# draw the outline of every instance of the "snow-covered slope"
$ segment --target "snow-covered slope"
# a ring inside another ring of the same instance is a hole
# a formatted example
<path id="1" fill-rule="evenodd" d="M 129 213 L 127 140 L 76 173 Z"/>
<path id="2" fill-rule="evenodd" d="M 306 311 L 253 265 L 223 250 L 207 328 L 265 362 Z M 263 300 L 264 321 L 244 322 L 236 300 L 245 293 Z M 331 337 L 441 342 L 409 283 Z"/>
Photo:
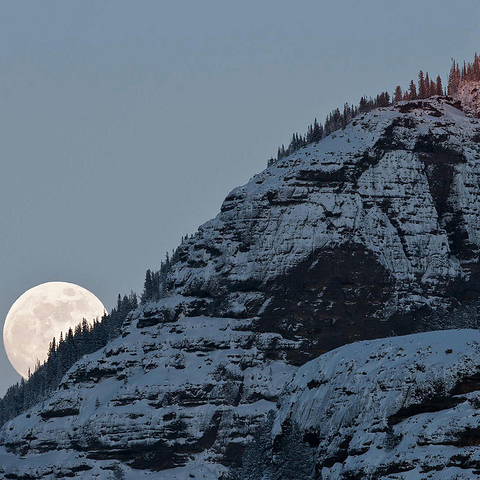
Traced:
<path id="1" fill-rule="evenodd" d="M 281 435 L 281 424 L 290 418 L 300 426 L 316 452 L 317 470 L 322 479 L 434 479 L 477 478 L 480 473 L 480 345 L 480 332 L 473 330 L 432 332 L 356 343 L 325 354 L 301 367 L 283 394 L 273 434 Z"/>
<path id="2" fill-rule="evenodd" d="M 80 478 L 116 478 L 115 469 L 124 473 L 126 479 L 217 479 L 227 472 L 226 465 L 238 454 L 268 410 L 277 411 L 272 438 L 282 438 L 282 425 L 292 421 L 299 427 L 315 455 L 317 479 L 473 479 L 480 471 L 480 332 L 473 330 L 439 331 L 354 343 L 325 354 L 297 369 L 278 361 L 270 361 L 259 352 L 274 339 L 267 335 L 253 344 L 251 334 L 232 328 L 238 320 L 196 318 L 180 320 L 177 326 L 189 339 L 187 348 L 178 344 L 177 333 L 162 332 L 166 337 L 143 359 L 142 351 L 153 347 L 139 335 L 136 342 L 115 341 L 100 354 L 84 358 L 67 376 L 60 391 L 50 400 L 6 424 L 1 434 L 0 471 L 12 479 L 29 478 L 61 478 L 74 475 Z M 221 330 L 212 329 L 212 322 L 219 322 Z M 112 364 L 118 368 L 116 373 L 111 372 Z"/>
<path id="3" fill-rule="evenodd" d="M 302 401 L 312 410 L 318 406 L 300 395 L 304 387 L 298 377 L 283 396 L 279 395 L 300 364 L 348 342 L 445 327 L 478 326 L 480 215 L 480 121 L 464 114 L 459 103 L 445 97 L 405 103 L 357 117 L 347 128 L 272 165 L 227 197 L 218 216 L 180 246 L 177 260 L 168 276 L 168 296 L 158 303 L 140 307 L 123 326 L 123 336 L 74 365 L 50 399 L 6 424 L 0 432 L 0 472 L 7 478 L 59 478 L 74 474 L 83 478 L 118 478 L 121 474 L 112 470 L 120 461 L 129 479 L 159 471 L 153 478 L 218 478 L 228 465 L 240 458 L 243 448 L 266 413 L 281 399 L 281 412 L 295 412 L 304 428 L 313 430 L 308 414 L 300 415 Z M 464 351 L 475 360 L 449 363 L 453 357 L 445 353 L 445 368 L 431 355 L 433 371 L 462 380 L 476 361 L 476 349 L 462 335 L 447 332 L 417 337 L 433 343 L 437 334 L 457 344 L 455 352 Z M 384 363 L 382 358 L 371 357 L 372 374 L 364 373 L 366 390 L 374 388 L 376 375 L 385 365 L 385 380 L 400 381 L 395 369 L 406 371 L 404 378 L 424 379 L 419 372 L 408 378 L 409 361 Z M 337 358 L 342 350 L 346 359 L 336 379 L 349 383 L 348 358 L 351 354 L 354 369 L 357 346 L 375 351 L 391 344 L 379 342 L 352 345 L 322 358 Z M 343 400 L 327 396 L 324 408 L 342 408 Z M 328 463 L 325 474 L 335 478 L 335 464 Z M 399 422 L 385 433 L 396 439 Z M 381 410 L 381 397 L 376 417 L 397 412 Z M 359 415 L 365 428 L 373 418 Z M 398 412 L 403 406 L 403 394 L 398 393 Z M 431 392 L 425 379 L 422 392 Z M 352 470 L 361 468 L 350 458 Z M 330 454 L 319 452 L 320 462 Z M 393 452 L 386 461 L 396 462 Z M 408 351 L 408 338 L 402 348 Z"/>

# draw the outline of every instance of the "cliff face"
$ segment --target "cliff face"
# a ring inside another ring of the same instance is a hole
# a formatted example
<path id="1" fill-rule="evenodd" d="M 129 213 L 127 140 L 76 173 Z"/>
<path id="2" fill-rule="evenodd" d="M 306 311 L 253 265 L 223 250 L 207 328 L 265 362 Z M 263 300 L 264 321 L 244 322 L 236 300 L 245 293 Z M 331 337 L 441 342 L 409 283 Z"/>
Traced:
<path id="1" fill-rule="evenodd" d="M 468 113 L 473 116 L 480 117 L 480 82 L 470 81 L 471 82 L 466 82 L 459 87 L 456 97 L 460 100 L 464 110 Z"/>
<path id="2" fill-rule="evenodd" d="M 480 473 L 480 366 L 480 334 L 476 329 L 432 332 L 371 341 L 365 341 L 345 346 L 309 362 L 300 368 L 282 396 L 273 435 L 280 438 L 288 420 L 300 426 L 315 458 L 316 477 L 324 480 L 355 479 L 476 479 Z"/>
<path id="3" fill-rule="evenodd" d="M 229 194 L 216 218 L 200 227 L 199 232 L 181 246 L 180 258 L 169 278 L 171 292 L 196 299 L 193 306 L 188 299 L 177 311 L 188 315 L 201 313 L 239 318 L 257 317 L 255 330 L 277 332 L 288 338 L 302 339 L 305 343 L 289 360 L 301 364 L 307 359 L 351 341 L 446 327 L 477 325 L 478 259 L 480 237 L 479 192 L 480 122 L 464 115 L 458 101 L 438 99 L 402 103 L 395 107 L 380 109 L 355 119 L 347 128 L 278 162 Z"/>
<path id="4" fill-rule="evenodd" d="M 244 446 L 265 415 L 281 398 L 281 408 L 273 435 L 280 434 L 285 412 L 297 412 L 315 407 L 296 396 L 304 384 L 280 393 L 300 365 L 339 346 L 353 341 L 448 327 L 478 326 L 480 218 L 480 121 L 465 115 L 459 103 L 447 98 L 434 98 L 380 109 L 359 117 L 341 131 L 278 162 L 229 194 L 218 215 L 179 247 L 179 259 L 168 276 L 169 295 L 156 304 L 143 305 L 125 322 L 123 336 L 91 356 L 86 356 L 66 374 L 58 391 L 48 400 L 6 424 L 0 432 L 0 472 L 7 478 L 46 478 L 76 475 L 89 479 L 121 467 L 129 478 L 188 478 L 218 478 L 230 463 L 239 459 Z M 387 413 L 395 419 L 409 404 L 404 394 Z M 317 435 L 318 445 L 324 445 L 319 427 L 302 421 L 301 426 Z M 318 453 L 318 468 L 329 468 L 327 449 Z M 463 364 L 454 364 L 450 375 L 465 378 Z M 355 347 L 346 347 L 343 355 L 351 355 Z M 318 379 L 309 371 L 314 387 Z"/>

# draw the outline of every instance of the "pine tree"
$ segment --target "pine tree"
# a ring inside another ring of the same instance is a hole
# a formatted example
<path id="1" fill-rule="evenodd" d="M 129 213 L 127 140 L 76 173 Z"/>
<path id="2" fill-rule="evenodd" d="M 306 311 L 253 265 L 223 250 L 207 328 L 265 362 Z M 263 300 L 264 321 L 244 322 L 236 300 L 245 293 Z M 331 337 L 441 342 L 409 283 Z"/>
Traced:
<path id="1" fill-rule="evenodd" d="M 425 83 L 424 74 L 422 70 L 420 70 L 418 77 L 418 98 L 421 99 L 425 99 L 426 97 L 426 88 Z"/>
<path id="2" fill-rule="evenodd" d="M 425 98 L 428 98 L 433 95 L 433 94 L 430 89 L 431 85 L 429 75 L 427 71 L 425 75 L 425 81 L 424 79 L 425 85 Z"/>
<path id="3" fill-rule="evenodd" d="M 366 112 L 368 108 L 368 103 L 366 97 L 364 97 L 362 96 L 359 103 L 359 112 L 362 113 Z"/>
<path id="4" fill-rule="evenodd" d="M 413 80 L 411 80 L 409 88 L 409 100 L 413 100 L 417 99 L 417 93 L 416 86 Z"/>
<path id="5" fill-rule="evenodd" d="M 453 96 L 457 93 L 460 83 L 461 79 L 459 67 L 457 63 L 452 58 L 452 65 L 450 69 L 448 85 L 448 95 Z"/>
<path id="6" fill-rule="evenodd" d="M 388 92 L 382 92 L 382 93 L 378 95 L 376 101 L 374 105 L 374 107 L 388 107 L 390 104 L 390 96 Z"/>
<path id="7" fill-rule="evenodd" d="M 323 127 L 318 122 L 316 118 L 315 118 L 313 126 L 313 131 L 312 140 L 313 142 L 317 142 L 321 140 L 323 135 Z"/>
<path id="8" fill-rule="evenodd" d="M 144 288 L 141 299 L 142 303 L 146 303 L 152 300 L 153 296 L 153 288 L 152 273 L 150 269 L 147 269 L 144 284 Z"/>
<path id="9" fill-rule="evenodd" d="M 273 425 L 275 416 L 273 411 L 270 411 L 265 419 L 256 431 L 251 442 L 246 447 L 242 456 L 242 460 L 241 465 L 236 468 L 231 468 L 229 478 L 241 480 L 261 480 L 271 478 L 272 458 L 272 439 L 271 432 Z"/>
<path id="10" fill-rule="evenodd" d="M 402 89 L 400 85 L 398 85 L 395 90 L 395 91 L 393 95 L 393 102 L 396 103 L 397 103 L 403 100 L 403 94 Z"/>
<path id="11" fill-rule="evenodd" d="M 302 434 L 300 429 L 296 423 L 288 421 L 282 426 L 282 434 L 276 450 L 274 453 L 273 464 L 272 480 L 309 480 L 313 478 L 315 466 L 313 449 L 303 442 Z"/>
<path id="12" fill-rule="evenodd" d="M 310 143 L 312 141 L 313 131 L 313 126 L 310 124 L 307 128 L 307 132 L 306 136 L 307 140 L 307 143 Z"/>

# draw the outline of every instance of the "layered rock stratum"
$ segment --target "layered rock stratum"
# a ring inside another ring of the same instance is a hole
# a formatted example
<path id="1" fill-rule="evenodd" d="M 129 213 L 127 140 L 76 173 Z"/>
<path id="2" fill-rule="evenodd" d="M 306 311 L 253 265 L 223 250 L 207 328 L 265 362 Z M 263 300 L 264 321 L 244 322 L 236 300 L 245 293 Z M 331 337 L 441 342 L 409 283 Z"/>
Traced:
<path id="1" fill-rule="evenodd" d="M 0 432 L 0 473 L 9 479 L 78 477 L 83 478 L 221 478 L 240 455 L 269 410 L 277 412 L 272 438 L 281 436 L 286 419 L 296 419 L 315 458 L 317 478 L 455 478 L 437 475 L 477 472 L 478 462 L 469 447 L 478 443 L 477 408 L 479 337 L 477 331 L 414 333 L 449 328 L 475 328 L 479 326 L 480 168 L 480 121 L 472 115 L 472 106 L 445 96 L 378 109 L 355 118 L 346 128 L 277 162 L 228 195 L 217 217 L 201 226 L 195 235 L 183 242 L 167 279 L 168 295 L 157 303 L 143 305 L 124 323 L 122 336 L 73 365 L 52 397 L 7 423 Z M 375 408 L 368 409 L 368 398 L 375 399 Z"/>

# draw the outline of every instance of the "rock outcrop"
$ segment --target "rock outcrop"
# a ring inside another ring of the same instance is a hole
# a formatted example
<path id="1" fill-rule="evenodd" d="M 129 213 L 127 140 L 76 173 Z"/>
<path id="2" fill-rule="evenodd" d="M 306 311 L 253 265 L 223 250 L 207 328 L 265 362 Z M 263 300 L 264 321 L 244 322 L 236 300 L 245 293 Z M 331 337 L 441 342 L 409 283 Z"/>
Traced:
<path id="1" fill-rule="evenodd" d="M 463 108 L 466 112 L 473 116 L 480 117 L 480 82 L 470 81 L 466 82 L 459 87 L 455 97 L 460 100 Z"/>
<path id="2" fill-rule="evenodd" d="M 52 398 L 7 423 L 0 434 L 0 441 L 6 452 L 17 458 L 34 455 L 38 459 L 43 457 L 42 468 L 18 468 L 23 462 L 15 462 L 15 471 L 8 478 L 42 478 L 83 467 L 91 479 L 98 468 L 112 469 L 120 462 L 132 469 L 155 471 L 185 467 L 205 463 L 218 464 L 216 471 L 240 459 L 244 443 L 262 421 L 266 412 L 273 408 L 285 383 L 291 378 L 295 368 L 284 361 L 269 358 L 276 348 L 295 348 L 295 344 L 274 333 L 256 334 L 249 330 L 247 321 L 205 317 L 185 318 L 155 326 L 138 328 L 134 325 L 155 315 L 155 306 L 136 311 L 130 331 L 95 354 L 86 356 L 71 369 Z M 57 460 L 52 464 L 52 451 Z"/>

